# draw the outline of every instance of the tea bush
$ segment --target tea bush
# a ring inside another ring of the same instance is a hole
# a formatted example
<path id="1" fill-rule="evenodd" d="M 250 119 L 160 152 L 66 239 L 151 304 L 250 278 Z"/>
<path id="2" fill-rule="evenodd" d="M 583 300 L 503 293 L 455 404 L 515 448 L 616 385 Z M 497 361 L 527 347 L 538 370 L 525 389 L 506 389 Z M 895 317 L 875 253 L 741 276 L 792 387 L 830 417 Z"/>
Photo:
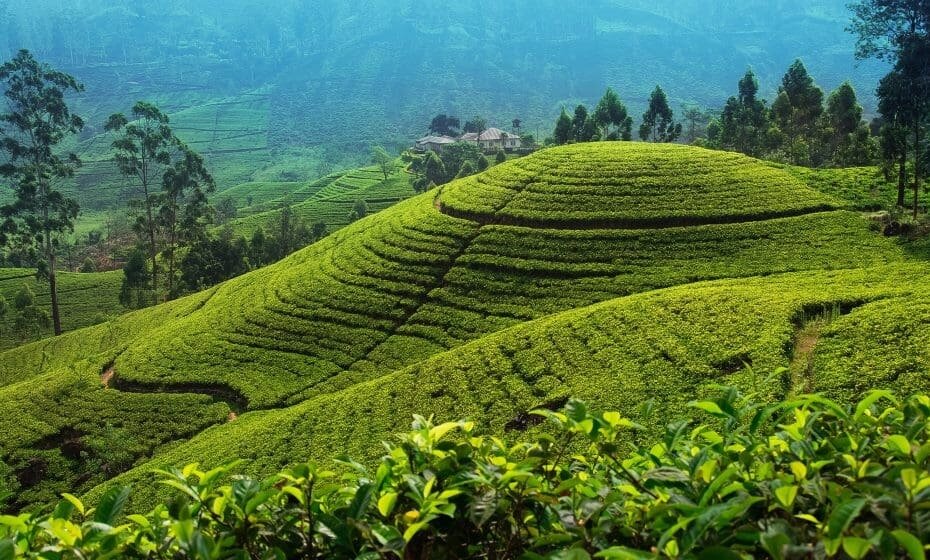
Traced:
<path id="1" fill-rule="evenodd" d="M 845 406 L 815 395 L 772 404 L 727 388 L 715 398 L 690 403 L 697 419 L 671 422 L 660 439 L 636 444 L 638 425 L 618 412 L 597 413 L 574 399 L 559 411 L 535 411 L 550 421 L 547 432 L 515 444 L 478 432 L 473 422 L 436 423 L 417 416 L 410 431 L 390 442 L 377 468 L 369 470 L 347 459 L 342 463 L 350 472 L 341 476 L 306 463 L 265 480 L 235 475 L 235 462 L 206 471 L 193 464 L 159 473 L 175 498 L 146 514 L 122 516 L 130 488 L 114 486 L 93 509 L 67 493 L 52 514 L 0 517 L 0 558 L 148 558 L 183 559 L 254 558 L 486 558 L 617 559 L 866 558 L 925 558 L 924 543 L 930 541 L 930 399 L 922 394 L 901 401 L 885 391 L 871 392 L 854 406 Z"/>

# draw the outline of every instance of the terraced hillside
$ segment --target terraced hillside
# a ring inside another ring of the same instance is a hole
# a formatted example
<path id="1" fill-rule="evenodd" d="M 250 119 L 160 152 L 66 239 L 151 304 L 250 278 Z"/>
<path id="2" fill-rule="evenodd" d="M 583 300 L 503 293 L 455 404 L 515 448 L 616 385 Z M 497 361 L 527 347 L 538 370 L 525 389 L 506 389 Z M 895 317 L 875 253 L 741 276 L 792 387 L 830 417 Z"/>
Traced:
<path id="1" fill-rule="evenodd" d="M 59 273 L 58 277 L 60 302 L 64 331 L 72 331 L 105 321 L 123 312 L 118 297 L 122 280 L 122 271 L 97 273 Z M 10 308 L 3 320 L 0 329 L 0 348 L 8 348 L 22 343 L 24 335 L 26 340 L 33 340 L 41 336 L 48 336 L 52 333 L 50 328 L 31 333 L 14 333 L 15 311 L 12 307 L 17 293 L 26 285 L 36 296 L 35 303 L 43 309 L 47 309 L 49 305 L 49 289 L 47 283 L 36 279 L 34 269 L 0 268 L 0 293 L 6 300 Z"/>
<path id="2" fill-rule="evenodd" d="M 66 487 L 86 489 L 139 462 L 129 478 L 143 477 L 150 456 L 172 463 L 189 456 L 209 463 L 237 454 L 252 461 L 253 470 L 268 471 L 307 454 L 324 459 L 346 450 L 363 457 L 377 454 L 387 426 L 403 426 L 410 411 L 441 412 L 444 417 L 469 416 L 519 428 L 529 407 L 574 394 L 615 406 L 660 396 L 671 414 L 703 384 L 723 379 L 749 382 L 742 362 L 754 363 L 760 373 L 795 362 L 791 371 L 816 382 L 817 356 L 793 352 L 794 338 L 814 310 L 835 310 L 841 320 L 822 327 L 825 338 L 880 300 L 915 306 L 927 296 L 916 287 L 927 270 L 895 243 L 874 234 L 848 203 L 810 188 L 798 178 L 745 157 L 680 146 L 603 143 L 547 150 L 411 199 L 351 225 L 283 261 L 187 299 L 59 339 L 44 362 L 28 347 L 0 356 L 0 402 L 11 403 L 16 413 L 0 419 L 0 432 L 16 434 L 0 447 L 19 506 Z M 119 406 L 123 396 L 150 404 L 147 420 Z M 802 382 L 784 378 L 759 387 L 784 393 Z M 196 422 L 181 423 L 174 413 L 182 407 Z M 210 424 L 222 424 L 186 443 L 186 439 Z M 54 416 L 44 413 L 50 400 L 61 403 Z"/>
<path id="3" fill-rule="evenodd" d="M 286 204 L 290 205 L 293 215 L 308 225 L 318 222 L 325 222 L 330 233 L 349 224 L 349 217 L 356 202 L 362 200 L 367 204 L 369 214 L 378 212 L 414 195 L 411 177 L 398 162 L 387 179 L 378 167 L 366 167 L 331 174 L 317 180 L 293 189 L 282 196 L 265 200 L 256 196 L 253 203 L 240 211 L 241 218 L 233 221 L 230 225 L 237 234 L 249 236 L 259 227 L 272 232 L 280 220 L 281 208 Z M 243 198 L 244 189 L 250 186 L 268 191 L 267 185 L 253 185 L 237 186 L 234 191 L 223 192 L 224 196 L 229 193 L 239 199 Z"/>

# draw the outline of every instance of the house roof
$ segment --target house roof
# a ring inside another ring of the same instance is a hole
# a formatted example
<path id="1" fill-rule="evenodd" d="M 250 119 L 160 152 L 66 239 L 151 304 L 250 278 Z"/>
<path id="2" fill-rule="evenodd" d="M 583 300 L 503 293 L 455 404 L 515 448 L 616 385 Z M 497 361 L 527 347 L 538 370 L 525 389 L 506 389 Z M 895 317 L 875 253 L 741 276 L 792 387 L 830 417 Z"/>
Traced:
<path id="1" fill-rule="evenodd" d="M 418 144 L 450 144 L 456 142 L 456 139 L 446 136 L 427 136 L 422 138 L 417 141 Z"/>
<path id="2" fill-rule="evenodd" d="M 494 128 L 492 127 L 482 132 L 480 136 L 479 140 L 484 141 L 495 141 L 500 140 L 506 135 L 507 138 L 512 138 L 518 135 L 508 133 L 498 128 Z"/>

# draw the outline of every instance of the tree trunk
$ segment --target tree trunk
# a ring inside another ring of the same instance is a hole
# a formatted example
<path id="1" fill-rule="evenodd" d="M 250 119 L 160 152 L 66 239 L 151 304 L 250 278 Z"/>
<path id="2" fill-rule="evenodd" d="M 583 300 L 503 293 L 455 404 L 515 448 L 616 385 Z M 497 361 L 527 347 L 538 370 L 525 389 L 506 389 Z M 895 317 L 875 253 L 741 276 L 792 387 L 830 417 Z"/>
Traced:
<path id="1" fill-rule="evenodd" d="M 920 173 L 920 167 L 921 163 L 920 154 L 920 123 L 918 122 L 915 126 L 915 130 L 914 135 L 915 139 L 914 154 L 914 163 L 913 202 L 913 216 L 916 221 L 918 215 L 919 203 Z"/>
<path id="2" fill-rule="evenodd" d="M 905 199 L 907 176 L 906 166 L 907 156 L 907 151 L 906 146 L 902 148 L 899 161 L 898 193 L 897 202 L 897 207 L 904 209 L 906 204 Z"/>
<path id="3" fill-rule="evenodd" d="M 56 264 L 56 256 L 54 250 L 51 246 L 50 241 L 46 241 L 46 246 L 49 268 L 49 279 L 54 334 L 57 336 L 62 334 L 57 288 Z"/>

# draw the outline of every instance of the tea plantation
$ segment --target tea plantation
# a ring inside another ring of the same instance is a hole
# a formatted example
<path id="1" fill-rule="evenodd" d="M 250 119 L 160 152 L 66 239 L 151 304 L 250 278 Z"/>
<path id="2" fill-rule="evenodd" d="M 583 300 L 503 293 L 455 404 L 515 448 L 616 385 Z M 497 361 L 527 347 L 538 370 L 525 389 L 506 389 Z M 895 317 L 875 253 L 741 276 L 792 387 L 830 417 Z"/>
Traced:
<path id="1" fill-rule="evenodd" d="M 198 461 L 208 467 L 238 456 L 248 472 L 265 475 L 308 457 L 327 464 L 342 453 L 373 462 L 383 451 L 379 441 L 407 426 L 412 414 L 435 414 L 438 420 L 472 418 L 500 434 L 533 429 L 532 407 L 558 407 L 571 396 L 621 411 L 654 428 L 685 412 L 685 404 L 718 382 L 753 388 L 774 399 L 810 389 L 853 402 L 865 388 L 886 387 L 908 393 L 927 390 L 930 295 L 926 280 L 930 268 L 894 240 L 881 237 L 842 191 L 818 190 L 797 173 L 738 155 L 680 146 L 604 143 L 545 150 L 402 202 L 348 226 L 285 260 L 177 302 L 133 314 L 32 347 L 23 347 L 0 355 L 0 403 L 13 412 L 0 419 L 0 491 L 5 484 L 16 497 L 10 508 L 46 503 L 61 491 L 88 491 L 125 470 L 116 480 L 137 482 L 136 500 L 148 502 L 159 492 L 150 482 L 152 468 Z M 293 206 L 296 215 L 345 217 L 367 182 L 388 205 L 405 196 L 409 184 L 399 171 L 387 182 L 369 170 L 325 179 L 307 200 Z M 275 219 L 260 213 L 238 220 L 236 228 Z M 904 347 L 918 349 L 890 361 L 886 355 Z M 651 401 L 652 416 L 636 411 Z"/>
<path id="2" fill-rule="evenodd" d="M 106 321 L 121 313 L 123 309 L 119 302 L 119 292 L 122 279 L 122 271 L 96 273 L 60 273 L 58 277 L 59 287 L 59 297 L 64 329 L 71 331 Z M 47 309 L 49 302 L 49 290 L 47 282 L 36 280 L 35 269 L 2 268 L 0 272 L 0 294 L 10 307 L 0 321 L 0 348 L 8 348 L 27 341 L 52 334 L 51 328 L 37 328 L 19 332 L 15 329 L 16 313 L 14 302 L 17 295 L 25 285 L 35 296 L 35 304 L 43 309 Z"/>
<path id="3" fill-rule="evenodd" d="M 387 179 L 378 167 L 365 167 L 328 175 L 305 185 L 291 188 L 292 183 L 274 183 L 244 184 L 223 192 L 220 196 L 230 196 L 240 203 L 251 200 L 251 204 L 239 209 L 240 218 L 229 224 L 235 232 L 248 237 L 259 227 L 272 232 L 280 221 L 282 207 L 289 204 L 294 216 L 308 226 L 318 222 L 326 223 L 328 231 L 332 232 L 350 223 L 350 216 L 357 201 L 364 201 L 370 214 L 380 211 L 400 201 L 413 196 L 412 177 L 398 163 Z M 279 192 L 280 196 L 272 197 L 267 193 Z M 250 193 L 252 198 L 246 199 Z"/>

